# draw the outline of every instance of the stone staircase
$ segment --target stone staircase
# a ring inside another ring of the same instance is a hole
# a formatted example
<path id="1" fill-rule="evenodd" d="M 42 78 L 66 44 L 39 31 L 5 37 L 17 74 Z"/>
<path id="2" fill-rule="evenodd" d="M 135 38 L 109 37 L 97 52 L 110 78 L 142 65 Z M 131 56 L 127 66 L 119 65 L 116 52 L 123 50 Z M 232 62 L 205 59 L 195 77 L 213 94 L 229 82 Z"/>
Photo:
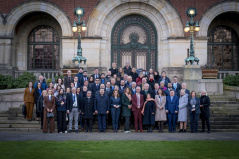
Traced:
<path id="1" fill-rule="evenodd" d="M 222 96 L 210 96 L 211 102 L 210 110 L 211 112 L 211 119 L 210 117 L 211 125 L 211 131 L 214 132 L 239 132 L 239 102 L 235 98 Z M 41 131 L 40 127 L 40 123 L 41 122 L 37 121 L 28 122 L 21 113 L 22 106 L 18 107 L 11 107 L 6 111 L 0 111 L 0 131 Z M 98 124 L 96 120 L 93 126 L 93 132 L 98 132 Z M 107 126 L 107 132 L 113 132 L 112 127 L 113 126 Z M 121 126 L 120 128 L 120 132 L 123 132 L 125 126 Z M 167 132 L 169 128 L 165 126 L 163 131 Z M 201 129 L 201 120 L 199 123 L 199 132 Z M 133 131 L 134 130 L 134 126 L 129 128 Z M 35 119 L 35 113 L 33 113 L 33 119 Z M 190 128 L 188 125 L 188 132 L 190 132 Z M 177 132 L 179 129 L 179 127 L 177 127 Z M 154 132 L 158 132 L 155 129 Z M 35 112 L 35 108 L 34 111 L 32 112 Z M 189 126 L 189 121 L 188 123 Z M 189 116 L 188 119 L 189 120 Z"/>

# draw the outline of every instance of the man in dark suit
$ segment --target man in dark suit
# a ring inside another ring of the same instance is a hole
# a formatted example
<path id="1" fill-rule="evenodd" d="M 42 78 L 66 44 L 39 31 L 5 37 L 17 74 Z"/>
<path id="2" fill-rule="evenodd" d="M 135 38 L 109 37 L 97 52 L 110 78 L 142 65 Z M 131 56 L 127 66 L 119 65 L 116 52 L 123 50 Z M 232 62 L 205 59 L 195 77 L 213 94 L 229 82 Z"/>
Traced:
<path id="1" fill-rule="evenodd" d="M 100 89 L 100 95 L 98 96 L 96 96 L 95 101 L 94 107 L 96 115 L 97 114 L 98 114 L 98 118 L 99 130 L 100 133 L 103 132 L 105 133 L 106 131 L 106 119 L 107 115 L 109 112 L 109 99 L 107 95 L 105 93 L 104 89 Z"/>
<path id="2" fill-rule="evenodd" d="M 169 81 L 167 89 L 164 90 L 164 92 L 166 96 L 170 96 L 170 91 L 173 90 L 176 96 L 175 90 L 172 88 L 172 83 L 170 82 Z"/>
<path id="3" fill-rule="evenodd" d="M 101 78 L 99 73 L 98 68 L 95 68 L 94 70 L 94 74 L 91 75 L 91 78 L 92 76 L 95 82 L 96 78 L 100 78 L 99 79 Z"/>
<path id="4" fill-rule="evenodd" d="M 132 85 L 132 81 L 133 83 L 132 76 L 127 76 L 127 83 L 125 83 L 127 87 L 130 87 L 131 89 Z"/>
<path id="5" fill-rule="evenodd" d="M 84 81 L 88 81 L 87 72 L 88 71 L 84 71 L 83 73 L 83 77 L 80 79 L 80 83 L 83 87 L 84 84 Z"/>
<path id="6" fill-rule="evenodd" d="M 69 132 L 68 130 L 69 134 L 72 130 L 72 123 L 74 117 L 75 125 L 75 130 L 78 134 L 79 133 L 78 124 L 78 118 L 80 111 L 80 99 L 79 95 L 76 94 L 76 89 L 74 86 L 72 89 L 72 93 L 69 93 L 66 100 L 67 106 L 67 112 L 69 115 Z"/>
<path id="7" fill-rule="evenodd" d="M 155 83 L 154 86 L 154 90 L 151 91 L 152 98 L 155 99 L 155 97 L 158 93 L 159 88 L 159 84 L 157 83 Z"/>
<path id="8" fill-rule="evenodd" d="M 144 87 L 144 86 L 147 82 L 146 78 L 144 78 L 146 77 L 142 78 L 142 84 L 139 85 L 141 89 L 142 92 L 145 88 Z M 152 89 L 150 85 L 149 86 L 149 91 L 151 92 Z"/>
<path id="9" fill-rule="evenodd" d="M 111 80 L 112 76 L 111 75 L 111 71 L 108 71 L 106 77 L 105 78 L 106 82 Z"/>
<path id="10" fill-rule="evenodd" d="M 129 62 L 126 62 L 126 64 L 124 68 L 123 67 L 124 73 L 126 73 L 128 76 L 132 71 L 132 69 Z"/>
<path id="11" fill-rule="evenodd" d="M 76 75 L 74 78 L 74 87 L 79 88 L 81 87 L 80 83 L 78 81 L 78 77 Z"/>
<path id="12" fill-rule="evenodd" d="M 80 82 L 80 80 L 83 76 L 83 68 L 81 67 L 80 66 L 79 71 L 76 75 L 78 78 L 78 82 Z"/>
<path id="13" fill-rule="evenodd" d="M 95 94 L 94 99 L 95 97 L 100 95 L 100 90 L 99 90 L 95 92 Z M 104 84 L 100 84 L 100 89 L 104 89 L 105 91 L 105 85 Z"/>
<path id="14" fill-rule="evenodd" d="M 188 94 L 188 96 L 190 96 L 190 92 L 187 88 L 186 90 L 186 83 L 184 82 L 182 83 L 182 87 L 180 90 L 179 89 L 177 94 L 179 98 L 180 96 L 180 94 L 181 89 L 183 89 L 184 89 L 186 94 Z"/>
<path id="15" fill-rule="evenodd" d="M 71 76 L 71 72 L 69 69 L 67 72 L 67 75 L 64 79 L 64 84 L 65 88 L 70 87 L 71 87 L 71 83 L 74 83 L 74 77 Z"/>
<path id="16" fill-rule="evenodd" d="M 144 96 L 141 94 L 140 93 L 141 90 L 139 86 L 137 86 L 136 89 L 136 94 L 133 94 L 132 97 L 132 110 L 134 117 L 135 132 L 138 132 L 138 123 L 139 121 L 140 132 L 143 132 L 142 120 L 142 116 L 141 112 L 144 104 Z"/>
<path id="17" fill-rule="evenodd" d="M 83 98 L 82 101 L 83 101 L 82 104 L 81 110 L 83 117 L 84 115 L 84 119 L 85 127 L 84 125 L 85 131 L 86 132 L 90 131 L 88 132 L 92 133 L 92 120 L 94 117 L 95 112 L 94 111 L 94 98 L 92 98 L 92 93 L 91 91 L 87 91 L 87 97 Z"/>
<path id="18" fill-rule="evenodd" d="M 136 94 L 136 82 L 132 82 L 131 87 L 131 95 Z"/>
<path id="19" fill-rule="evenodd" d="M 169 132 L 176 132 L 176 122 L 178 113 L 179 99 L 177 95 L 176 97 L 174 90 L 171 90 L 170 92 L 170 96 L 167 96 L 166 99 L 166 104 L 165 109 L 167 114 L 168 112 L 168 118 L 169 128 Z"/>
<path id="20" fill-rule="evenodd" d="M 98 78 L 96 78 L 95 81 L 94 85 L 93 83 L 91 90 L 92 88 L 92 95 L 94 99 L 95 96 L 95 92 L 99 90 L 100 90 L 100 79 Z"/>
<path id="21" fill-rule="evenodd" d="M 122 94 L 124 93 L 125 85 L 125 81 L 123 80 L 121 80 L 119 88 L 119 93 Z"/>
<path id="22" fill-rule="evenodd" d="M 111 83 L 108 81 L 106 84 L 105 93 L 110 99 L 111 95 L 112 97 L 113 91 L 111 88 Z"/>
<path id="23" fill-rule="evenodd" d="M 100 83 L 102 84 L 106 84 L 105 73 L 101 73 Z"/>
<path id="24" fill-rule="evenodd" d="M 83 101 L 83 99 L 87 97 L 87 93 L 88 89 L 87 86 L 83 86 L 81 89 L 81 91 L 79 95 L 81 101 Z M 81 126 L 81 129 L 84 130 L 84 115 L 80 114 L 79 115 L 79 120 L 78 120 Z M 80 106 L 82 107 L 82 102 L 80 103 L 81 105 Z"/>
<path id="25" fill-rule="evenodd" d="M 173 80 L 172 86 L 175 91 L 176 95 L 179 96 L 181 95 L 178 95 L 178 91 L 181 90 L 181 86 L 178 82 L 178 79 L 176 75 L 175 77 L 174 75 Z M 185 91 L 185 93 L 186 93 L 186 92 Z"/>
<path id="26" fill-rule="evenodd" d="M 87 90 L 91 90 L 92 91 L 90 87 L 89 86 L 89 81 L 87 79 L 85 82 L 84 80 L 84 85 L 80 87 L 81 91 L 83 90 L 83 86 L 86 86 L 87 88 Z"/>
<path id="27" fill-rule="evenodd" d="M 149 92 L 151 94 L 151 91 L 149 89 L 149 84 L 147 83 L 145 84 L 144 85 L 144 90 L 142 90 L 140 94 L 142 94 L 144 97 L 144 101 L 146 101 L 147 95 Z M 151 96 L 152 96 L 153 95 L 151 95 Z"/>

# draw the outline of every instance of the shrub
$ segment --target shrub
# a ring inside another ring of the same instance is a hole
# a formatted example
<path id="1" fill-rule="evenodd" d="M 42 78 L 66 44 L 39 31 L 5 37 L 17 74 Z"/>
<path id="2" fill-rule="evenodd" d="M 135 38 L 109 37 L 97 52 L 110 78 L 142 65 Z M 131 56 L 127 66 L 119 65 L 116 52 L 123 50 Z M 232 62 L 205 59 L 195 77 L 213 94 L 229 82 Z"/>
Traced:
<path id="1" fill-rule="evenodd" d="M 10 76 L 6 75 L 8 76 L 0 75 L 0 89 L 10 89 L 14 87 L 14 79 Z"/>
<path id="2" fill-rule="evenodd" d="M 230 75 L 227 76 L 227 77 L 223 79 L 223 84 L 230 86 L 235 86 L 239 87 L 239 75 L 234 75 L 236 76 Z"/>
<path id="3" fill-rule="evenodd" d="M 36 81 L 36 77 L 33 73 L 25 72 L 17 78 L 15 79 L 10 76 L 6 75 L 8 76 L 0 75 L 0 89 L 5 89 L 20 88 L 24 88 L 28 85 L 29 81 L 32 81 L 34 86 L 34 82 Z"/>

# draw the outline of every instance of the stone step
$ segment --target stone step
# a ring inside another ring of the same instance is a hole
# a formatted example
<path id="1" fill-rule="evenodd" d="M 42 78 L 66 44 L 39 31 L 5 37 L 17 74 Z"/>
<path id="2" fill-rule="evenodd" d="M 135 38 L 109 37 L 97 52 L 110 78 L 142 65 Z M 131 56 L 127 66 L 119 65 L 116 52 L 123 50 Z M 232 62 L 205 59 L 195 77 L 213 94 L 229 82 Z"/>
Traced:
<path id="1" fill-rule="evenodd" d="M 230 111 L 239 110 L 239 107 L 210 107 L 211 112 L 212 111 L 217 110 L 227 110 L 229 111 L 232 110 Z"/>
<path id="2" fill-rule="evenodd" d="M 214 110 L 216 111 L 211 111 L 211 114 L 226 114 L 235 115 L 239 115 L 239 110 L 235 110 L 231 111 L 227 110 Z"/>
<path id="3" fill-rule="evenodd" d="M 8 117 L 1 117 L 0 115 L 0 120 L 8 120 Z"/>
<path id="4" fill-rule="evenodd" d="M 219 121 L 217 122 L 226 121 L 234 121 L 239 122 L 239 117 L 213 117 L 215 118 L 210 118 L 210 121 Z"/>

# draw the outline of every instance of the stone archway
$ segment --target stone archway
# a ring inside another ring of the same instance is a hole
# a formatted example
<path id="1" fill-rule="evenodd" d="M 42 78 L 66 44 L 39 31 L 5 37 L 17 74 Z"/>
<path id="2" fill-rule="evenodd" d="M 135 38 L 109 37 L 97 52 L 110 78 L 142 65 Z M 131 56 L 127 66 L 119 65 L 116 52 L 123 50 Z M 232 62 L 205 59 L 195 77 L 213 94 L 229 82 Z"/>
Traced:
<path id="1" fill-rule="evenodd" d="M 157 30 L 158 38 L 159 39 L 157 45 L 160 46 L 158 50 L 158 57 L 161 57 L 160 59 L 158 58 L 158 63 L 161 67 L 170 65 L 169 56 L 163 56 L 169 52 L 167 37 L 180 37 L 184 36 L 183 31 L 183 26 L 181 22 L 180 18 L 176 11 L 166 0 L 162 1 L 158 1 L 154 0 L 145 2 L 127 1 L 116 0 L 114 1 L 107 1 L 100 2 L 96 8 L 95 8 L 90 16 L 87 24 L 88 28 L 86 35 L 89 36 L 96 36 L 102 37 L 101 44 L 100 43 L 99 65 L 105 67 L 110 67 L 111 59 L 111 42 L 110 43 L 111 36 L 111 32 L 116 22 L 121 18 L 125 16 L 134 14 L 141 15 L 149 19 L 153 24 Z"/>
<path id="2" fill-rule="evenodd" d="M 5 36 L 8 37 L 12 37 L 14 34 L 14 29 L 21 18 L 28 14 L 32 12 L 43 12 L 47 13 L 51 15 L 57 20 L 61 27 L 62 32 L 62 36 L 72 36 L 73 34 L 71 28 L 71 23 L 69 19 L 65 13 L 60 9 L 56 6 L 51 3 L 47 2 L 39 1 L 34 1 L 30 2 L 26 2 L 20 5 L 15 8 L 7 15 L 6 19 L 6 23 L 4 28 Z"/>
<path id="3" fill-rule="evenodd" d="M 17 28 L 19 24 L 20 25 L 17 31 L 15 31 L 13 43 L 14 49 L 12 54 L 13 56 L 12 60 L 13 66 L 17 67 L 18 70 L 27 70 L 28 56 L 28 37 L 30 32 L 36 27 L 42 25 L 47 25 L 53 28 L 59 33 L 60 37 L 62 36 L 62 32 L 60 24 L 57 22 L 55 18 L 48 14 L 41 12 L 37 12 L 35 13 L 39 13 L 35 16 L 31 14 L 28 14 L 28 18 L 25 18 L 18 22 Z M 61 55 L 62 49 L 60 49 L 60 59 L 63 59 L 62 58 Z M 61 64 L 61 60 L 60 61 L 60 65 Z"/>
<path id="4" fill-rule="evenodd" d="M 200 28 L 199 32 L 197 34 L 198 37 L 207 37 L 209 26 L 213 20 L 214 18 L 223 13 L 230 12 L 239 12 L 239 3 L 234 1 L 222 1 L 224 2 L 220 2 L 209 8 L 202 16 L 199 22 Z"/>

